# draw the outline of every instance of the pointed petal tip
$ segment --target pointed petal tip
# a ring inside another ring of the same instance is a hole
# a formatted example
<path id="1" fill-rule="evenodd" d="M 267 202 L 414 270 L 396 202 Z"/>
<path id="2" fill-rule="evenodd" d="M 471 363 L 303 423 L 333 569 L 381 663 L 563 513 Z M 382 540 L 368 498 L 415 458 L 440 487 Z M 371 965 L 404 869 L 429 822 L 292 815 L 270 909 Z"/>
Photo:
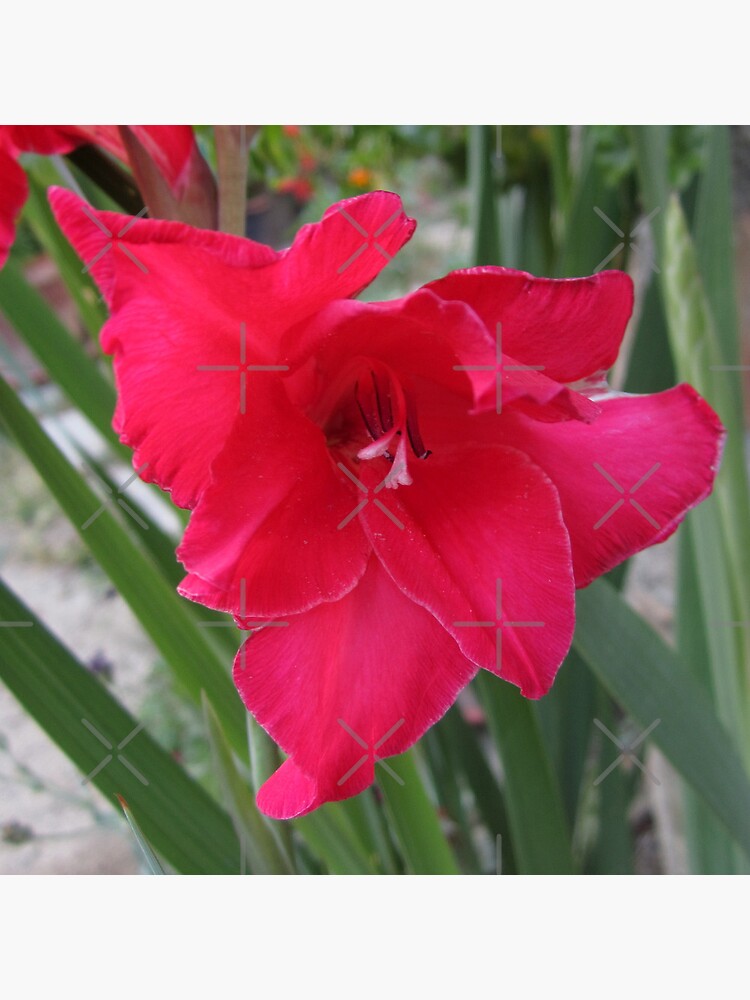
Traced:
<path id="1" fill-rule="evenodd" d="M 259 810 L 270 818 L 278 820 L 288 820 L 303 816 L 321 804 L 318 800 L 316 781 L 307 775 L 289 758 L 266 780 L 257 793 L 256 800 Z"/>

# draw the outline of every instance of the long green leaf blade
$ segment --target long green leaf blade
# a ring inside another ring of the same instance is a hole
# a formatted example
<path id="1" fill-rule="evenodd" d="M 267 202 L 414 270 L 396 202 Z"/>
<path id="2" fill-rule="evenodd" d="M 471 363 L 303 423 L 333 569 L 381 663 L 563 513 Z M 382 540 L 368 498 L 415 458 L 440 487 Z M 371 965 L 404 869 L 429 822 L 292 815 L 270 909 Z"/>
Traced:
<path id="1" fill-rule="evenodd" d="M 573 874 L 576 869 L 572 854 L 570 831 L 567 824 L 561 796 L 533 707 L 512 685 L 491 676 L 480 674 L 477 683 L 493 737 L 500 751 L 505 781 L 505 801 L 513 837 L 513 848 L 519 874 Z"/>
<path id="2" fill-rule="evenodd" d="M 4 381 L 0 378 L 0 417 L 34 465 L 89 549 L 120 592 L 186 689 L 198 703 L 204 688 L 219 712 L 235 749 L 242 753 L 246 750 L 244 710 L 229 678 L 226 666 L 182 600 L 165 580 L 147 552 L 133 542 L 125 530 L 96 495 L 53 443 Z"/>
<path id="3" fill-rule="evenodd" d="M 293 874 L 291 860 L 285 856 L 271 830 L 257 808 L 252 792 L 238 770 L 218 717 L 204 692 L 203 707 L 209 742 L 211 746 L 214 770 L 217 775 L 225 805 L 233 819 L 243 850 L 243 860 L 247 860 L 253 874 Z"/>
<path id="4" fill-rule="evenodd" d="M 714 811 L 750 857 L 750 781 L 741 760 L 726 731 L 718 720 L 705 690 L 658 635 L 619 597 L 610 584 L 601 579 L 578 593 L 575 647 L 611 694 L 645 730 L 659 719 L 650 736 L 673 765 Z"/>
<path id="5" fill-rule="evenodd" d="M 139 726 L 138 722 L 76 658 L 46 630 L 42 622 L 0 581 L 0 622 L 31 623 L 24 627 L 0 627 L 0 678 L 19 701 L 91 783 L 101 790 L 119 811 L 118 794 L 126 799 L 146 839 L 176 871 L 187 874 L 230 874 L 239 872 L 240 847 L 230 818 L 206 792 Z"/>
<path id="6" fill-rule="evenodd" d="M 0 309 L 12 325 L 45 367 L 52 378 L 108 441 L 122 454 L 126 453 L 111 425 L 116 399 L 114 388 L 99 370 L 97 366 L 41 297 L 27 282 L 17 264 L 11 259 L 0 272 Z"/>

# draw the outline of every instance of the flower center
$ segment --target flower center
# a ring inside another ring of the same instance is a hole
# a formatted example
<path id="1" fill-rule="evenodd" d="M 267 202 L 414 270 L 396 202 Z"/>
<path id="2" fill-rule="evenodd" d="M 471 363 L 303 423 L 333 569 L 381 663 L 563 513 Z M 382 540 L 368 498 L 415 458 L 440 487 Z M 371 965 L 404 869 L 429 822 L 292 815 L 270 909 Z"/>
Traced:
<path id="1" fill-rule="evenodd" d="M 425 446 L 420 433 L 413 395 L 404 389 L 401 380 L 391 368 L 382 362 L 367 358 L 361 359 L 355 369 L 349 369 L 332 387 L 336 401 L 332 406 L 326 407 L 328 413 L 323 423 L 330 448 L 345 451 L 351 460 L 367 461 L 384 458 L 393 466 L 384 481 L 386 486 L 392 488 L 413 483 L 408 469 L 409 449 L 417 459 L 426 459 L 431 453 Z"/>

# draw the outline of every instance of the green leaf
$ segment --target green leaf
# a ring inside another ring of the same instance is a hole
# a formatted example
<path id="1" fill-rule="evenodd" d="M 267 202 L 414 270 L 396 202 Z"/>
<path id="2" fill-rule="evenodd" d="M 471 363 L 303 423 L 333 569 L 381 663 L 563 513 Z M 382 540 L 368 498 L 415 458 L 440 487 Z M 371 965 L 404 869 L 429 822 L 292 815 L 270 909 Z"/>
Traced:
<path id="1" fill-rule="evenodd" d="M 746 570 L 750 562 L 750 499 L 744 453 L 744 422 L 737 386 L 739 373 L 722 370 L 725 355 L 712 317 L 698 267 L 697 256 L 678 199 L 671 198 L 665 219 L 664 284 L 668 327 L 679 376 L 694 385 L 717 411 L 728 432 L 721 468 L 715 486 L 715 496 L 690 515 L 696 527 L 694 543 L 712 664 L 712 675 L 720 712 L 750 761 L 750 740 L 747 735 L 750 718 L 750 695 L 745 666 L 750 660 L 750 627 L 733 632 L 721 622 L 743 620 L 750 605 L 750 581 Z M 727 295 L 733 294 L 733 283 L 728 279 L 725 290 Z"/>
<path id="2" fill-rule="evenodd" d="M 145 838 L 176 871 L 187 874 L 230 874 L 239 871 L 240 849 L 230 818 L 206 792 L 164 751 L 91 673 L 47 630 L 42 622 L 0 581 L 0 621 L 32 623 L 25 627 L 0 627 L 0 677 L 15 697 L 91 783 L 95 785 L 119 810 L 117 795 L 125 798 Z"/>
<path id="3" fill-rule="evenodd" d="M 480 673 L 477 683 L 493 737 L 500 751 L 504 777 L 505 801 L 513 837 L 513 847 L 519 874 L 574 874 L 575 868 L 571 848 L 571 835 L 567 824 L 560 791 L 546 750 L 533 706 L 515 687 L 495 677 Z"/>
<path id="4" fill-rule="evenodd" d="M 574 640 L 575 647 L 611 694 L 644 729 L 659 720 L 650 737 L 661 749 L 673 765 L 714 811 L 750 857 L 750 781 L 736 750 L 714 711 L 706 691 L 665 643 L 617 594 L 610 584 L 600 580 L 577 594 L 577 625 Z"/>
<path id="5" fill-rule="evenodd" d="M 164 579 L 149 554 L 134 542 L 106 506 L 106 499 L 96 495 L 39 426 L 5 382 L 0 377 L 0 418 L 32 462 L 89 549 L 122 595 L 186 690 L 198 702 L 204 689 L 219 712 L 235 749 L 243 753 L 246 747 L 244 709 L 228 675 L 228 667 L 197 623 L 185 603 Z"/>
<path id="6" fill-rule="evenodd" d="M 375 859 L 370 856 L 362 844 L 357 832 L 350 819 L 340 807 L 343 803 L 330 803 L 317 809 L 312 813 L 294 820 L 294 827 L 322 860 L 330 873 L 344 875 L 376 874 Z"/>
<path id="7" fill-rule="evenodd" d="M 379 784 L 391 822 L 391 827 L 403 854 L 409 874 L 452 875 L 460 873 L 454 857 L 439 823 L 436 809 L 426 792 L 414 758 L 414 750 L 387 760 L 388 767 L 396 776 L 386 773 Z"/>
<path id="8" fill-rule="evenodd" d="M 29 196 L 24 209 L 24 216 L 36 237 L 55 262 L 61 276 L 77 307 L 85 326 L 92 338 L 96 339 L 107 316 L 105 305 L 100 299 L 99 292 L 91 277 L 82 266 L 77 255 L 59 228 L 47 201 L 46 190 L 48 185 L 59 183 L 54 167 L 45 159 L 33 163 L 27 172 L 29 187 Z"/>
<path id="9" fill-rule="evenodd" d="M 475 262 L 483 264 L 500 264 L 500 243 L 498 227 L 498 216 L 494 185 L 493 166 L 493 155 L 496 139 L 496 130 L 494 126 L 478 125 L 469 127 L 469 151 L 470 183 L 473 194 L 473 216 L 472 227 L 474 235 L 474 247 L 473 254 Z"/>
<path id="10" fill-rule="evenodd" d="M 550 692 L 535 705 L 550 759 L 555 766 L 568 824 L 574 830 L 581 791 L 581 785 L 591 741 L 596 701 L 602 690 L 575 650 L 571 650 L 562 665 Z"/>
<path id="11" fill-rule="evenodd" d="M 204 692 L 203 707 L 209 741 L 211 746 L 214 771 L 217 776 L 225 805 L 233 819 L 243 852 L 243 860 L 248 860 L 252 874 L 293 874 L 292 861 L 283 851 L 278 840 L 258 810 L 252 793 L 238 769 L 220 722 Z"/>
<path id="12" fill-rule="evenodd" d="M 653 213 L 651 225 L 657 249 L 657 262 L 661 264 L 663 254 L 664 232 L 664 215 L 670 195 L 668 154 L 671 127 L 659 125 L 636 126 L 631 129 L 631 136 L 636 156 L 636 161 L 644 210 L 649 214 Z"/>
<path id="13" fill-rule="evenodd" d="M 478 733 L 463 717 L 459 706 L 453 706 L 438 724 L 438 728 L 443 730 L 445 742 L 451 745 L 458 767 L 462 772 L 474 798 L 479 815 L 492 839 L 501 836 L 503 846 L 502 869 L 505 874 L 516 874 L 517 870 L 506 806 L 497 780 L 491 769 Z"/>
<path id="14" fill-rule="evenodd" d="M 149 868 L 152 875 L 164 875 L 166 874 L 162 866 L 147 839 L 143 833 L 132 812 L 127 802 L 121 795 L 117 795 L 117 798 L 132 832 Z"/>
<path id="15" fill-rule="evenodd" d="M 116 399 L 113 386 L 36 290 L 29 285 L 17 264 L 11 258 L 0 272 L 0 308 L 16 331 L 39 359 L 52 378 L 107 440 L 122 455 L 131 453 L 121 445 L 111 425 Z"/>

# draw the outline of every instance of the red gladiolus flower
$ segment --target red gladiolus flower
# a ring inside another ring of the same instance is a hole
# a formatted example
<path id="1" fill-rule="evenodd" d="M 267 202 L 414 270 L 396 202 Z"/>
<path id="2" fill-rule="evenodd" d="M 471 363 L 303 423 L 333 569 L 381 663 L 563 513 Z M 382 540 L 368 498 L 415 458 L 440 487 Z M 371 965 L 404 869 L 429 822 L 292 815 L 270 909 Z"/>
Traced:
<path id="1" fill-rule="evenodd" d="M 63 126 L 1 125 L 0 130 L 0 268 L 4 265 L 15 236 L 15 225 L 28 193 L 27 178 L 17 159 L 24 151 L 48 155 L 68 153 L 82 145 L 89 144 L 99 145 L 114 157 L 126 163 L 130 160 L 121 129 L 117 125 Z M 179 199 L 184 195 L 193 175 L 203 161 L 196 145 L 191 126 L 130 126 L 129 131 L 147 156 L 151 158 L 174 196 Z"/>
<path id="2" fill-rule="evenodd" d="M 633 304 L 630 279 L 616 271 L 573 280 L 550 280 L 492 266 L 451 274 L 395 302 L 365 303 L 344 298 L 366 285 L 414 231 L 395 196 L 378 192 L 332 206 L 320 224 L 303 228 L 291 249 L 279 255 L 252 242 L 172 224 L 142 220 L 123 236 L 128 253 L 107 252 L 92 268 L 113 313 L 103 332 L 103 348 L 114 355 L 119 394 L 116 428 L 136 451 L 134 463 L 193 512 L 178 553 L 188 572 L 180 592 L 213 608 L 229 611 L 251 635 L 235 660 L 234 679 L 248 708 L 290 757 L 259 791 L 259 806 L 272 817 L 289 818 L 361 791 L 373 782 L 376 762 L 406 749 L 442 715 L 480 667 L 497 674 L 535 699 L 547 692 L 572 640 L 575 591 L 631 554 L 670 535 L 687 511 L 711 492 L 723 431 L 712 409 L 687 385 L 643 398 L 584 394 L 571 386 L 594 386 L 615 357 Z M 102 236 L 73 195 L 57 190 L 50 196 L 60 223 L 84 261 L 101 250 Z M 98 212 L 109 231 L 121 231 L 125 218 Z"/>

